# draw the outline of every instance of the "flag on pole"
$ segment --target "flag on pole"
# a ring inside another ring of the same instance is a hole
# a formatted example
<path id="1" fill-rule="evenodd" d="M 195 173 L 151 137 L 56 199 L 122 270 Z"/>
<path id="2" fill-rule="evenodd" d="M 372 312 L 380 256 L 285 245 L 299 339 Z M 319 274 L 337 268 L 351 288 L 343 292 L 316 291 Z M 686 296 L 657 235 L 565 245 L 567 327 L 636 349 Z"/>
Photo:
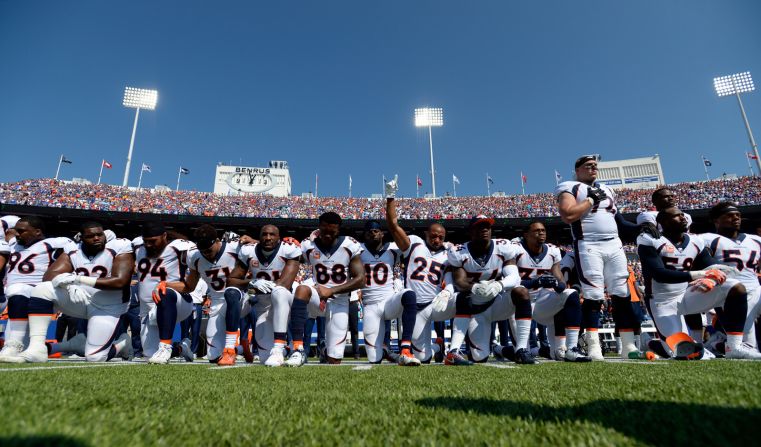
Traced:
<path id="1" fill-rule="evenodd" d="M 349 175 L 349 186 L 350 190 L 352 186 L 352 177 L 353 176 Z"/>
<path id="2" fill-rule="evenodd" d="M 492 178 L 488 175 L 487 176 L 487 180 L 490 184 L 494 184 L 494 182 Z"/>
<path id="3" fill-rule="evenodd" d="M 556 170 L 555 169 L 555 174 L 556 184 L 560 184 L 559 183 L 562 179 L 562 177 L 560 173 Z"/>
<path id="4" fill-rule="evenodd" d="M 704 157 L 702 157 L 705 166 L 708 167 L 712 166 L 712 162 Z"/>
<path id="5" fill-rule="evenodd" d="M 148 165 L 144 163 L 142 165 L 141 171 L 143 172 L 147 172 L 151 173 L 151 167 Z"/>
<path id="6" fill-rule="evenodd" d="M 72 164 L 73 162 L 65 157 L 66 156 L 62 156 L 61 161 L 61 163 Z"/>
<path id="7" fill-rule="evenodd" d="M 756 160 L 759 158 L 753 153 L 747 153 L 747 157 L 750 159 L 752 159 Z"/>
<path id="8" fill-rule="evenodd" d="M 522 170 L 521 172 L 521 180 L 522 184 L 526 184 L 527 182 L 527 176 L 522 173 Z"/>
<path id="9" fill-rule="evenodd" d="M 457 184 L 460 184 L 460 181 L 457 176 L 453 174 L 453 176 L 452 181 Z"/>
<path id="10" fill-rule="evenodd" d="M 422 187 L 423 185 L 423 183 L 420 177 L 418 175 L 417 180 L 417 185 L 418 187 Z"/>
<path id="11" fill-rule="evenodd" d="M 105 160 L 102 161 L 102 165 L 104 168 L 111 169 L 113 165 Z"/>
<path id="12" fill-rule="evenodd" d="M 180 173 L 182 174 L 186 174 L 186 175 L 190 173 L 189 169 L 182 167 L 180 167 Z"/>

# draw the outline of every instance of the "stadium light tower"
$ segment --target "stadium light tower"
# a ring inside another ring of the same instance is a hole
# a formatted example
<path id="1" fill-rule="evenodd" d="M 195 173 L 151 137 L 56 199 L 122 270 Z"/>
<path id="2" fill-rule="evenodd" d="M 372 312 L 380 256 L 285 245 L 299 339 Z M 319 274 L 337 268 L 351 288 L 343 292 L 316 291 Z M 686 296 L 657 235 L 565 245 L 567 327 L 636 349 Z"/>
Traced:
<path id="1" fill-rule="evenodd" d="M 435 173 L 433 153 L 432 136 L 432 127 L 439 127 L 443 126 L 443 108 L 432 108 L 426 107 L 424 108 L 417 108 L 414 110 L 415 124 L 416 127 L 428 127 L 429 135 L 430 160 L 432 195 L 435 199 L 436 195 Z"/>
<path id="2" fill-rule="evenodd" d="M 732 95 L 736 96 L 744 122 L 753 153 L 755 157 L 760 176 L 761 174 L 761 159 L 759 155 L 758 149 L 749 124 L 740 95 L 742 93 L 750 92 L 754 90 L 754 84 L 750 72 L 743 72 L 735 74 L 724 76 L 714 78 L 714 87 L 718 96 L 721 97 Z"/>
<path id="3" fill-rule="evenodd" d="M 157 90 L 152 90 L 129 87 L 125 87 L 123 105 L 128 108 L 134 108 L 136 111 L 129 150 L 126 164 L 123 182 L 125 188 L 128 184 L 129 175 L 136 131 L 140 109 L 154 110 L 157 102 L 158 94 Z"/>

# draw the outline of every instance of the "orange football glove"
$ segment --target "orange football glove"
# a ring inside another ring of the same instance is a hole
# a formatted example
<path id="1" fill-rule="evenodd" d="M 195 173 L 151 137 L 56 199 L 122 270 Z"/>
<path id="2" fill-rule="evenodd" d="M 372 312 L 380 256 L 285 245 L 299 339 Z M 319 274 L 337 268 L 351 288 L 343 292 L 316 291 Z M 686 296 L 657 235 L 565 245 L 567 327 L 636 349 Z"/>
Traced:
<path id="1" fill-rule="evenodd" d="M 292 237 L 284 237 L 282 240 L 282 242 L 292 244 L 297 246 L 300 247 L 300 242 L 296 239 Z"/>
<path id="2" fill-rule="evenodd" d="M 706 271 L 705 279 L 710 279 L 715 281 L 720 285 L 724 283 L 726 281 L 727 277 L 725 273 L 717 269 L 711 269 Z"/>
<path id="3" fill-rule="evenodd" d="M 692 289 L 692 290 L 696 290 L 701 292 L 706 293 L 710 291 L 718 284 L 716 280 L 711 279 L 707 278 L 701 278 L 693 281 L 689 283 Z"/>
<path id="4" fill-rule="evenodd" d="M 155 288 L 152 293 L 152 297 L 153 301 L 157 304 L 161 302 L 161 298 L 160 294 L 166 294 L 167 287 L 166 286 L 166 281 L 161 281 Z"/>

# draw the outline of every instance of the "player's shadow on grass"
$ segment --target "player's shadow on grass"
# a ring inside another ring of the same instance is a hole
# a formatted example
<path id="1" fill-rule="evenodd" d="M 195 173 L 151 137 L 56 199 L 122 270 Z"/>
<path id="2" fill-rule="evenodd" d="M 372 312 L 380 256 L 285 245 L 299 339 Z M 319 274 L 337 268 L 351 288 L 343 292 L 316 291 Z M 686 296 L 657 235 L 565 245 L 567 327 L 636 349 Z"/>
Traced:
<path id="1" fill-rule="evenodd" d="M 761 438 L 761 410 L 698 404 L 625 400 L 600 400 L 573 406 L 555 407 L 519 401 L 477 398 L 440 397 L 419 399 L 417 404 L 435 409 L 527 419 L 548 423 L 586 421 L 598 424 L 640 441 L 658 445 L 681 445 L 708 442 L 714 445 L 755 445 Z"/>
<path id="2" fill-rule="evenodd" d="M 13 447 L 17 446 L 32 447 L 86 447 L 90 445 L 82 440 L 62 435 L 34 435 L 26 436 L 14 435 L 6 436 L 0 435 L 0 446 L 5 447 Z"/>

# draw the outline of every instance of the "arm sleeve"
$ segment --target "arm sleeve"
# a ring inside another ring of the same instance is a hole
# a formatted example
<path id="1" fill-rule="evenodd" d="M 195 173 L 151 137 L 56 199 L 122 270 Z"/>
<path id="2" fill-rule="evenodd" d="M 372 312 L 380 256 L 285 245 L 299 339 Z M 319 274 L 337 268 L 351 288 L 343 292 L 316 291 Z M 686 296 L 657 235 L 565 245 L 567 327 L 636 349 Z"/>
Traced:
<path id="1" fill-rule="evenodd" d="M 510 289 L 515 287 L 521 283 L 520 279 L 520 275 L 518 269 L 516 265 L 507 265 L 503 267 L 502 272 L 503 278 L 500 282 L 502 283 L 503 289 Z"/>
<path id="2" fill-rule="evenodd" d="M 720 263 L 713 257 L 712 257 L 710 252 L 707 248 L 703 248 L 703 249 L 698 255 L 695 259 L 693 263 L 693 270 L 699 270 L 704 269 L 714 264 Z"/>
<path id="3" fill-rule="evenodd" d="M 615 216 L 614 216 L 620 235 L 623 236 L 622 239 L 632 240 L 636 240 L 636 239 L 640 232 L 640 226 L 627 220 L 626 220 L 620 212 L 616 212 Z"/>
<path id="4" fill-rule="evenodd" d="M 685 272 L 667 269 L 654 247 L 641 245 L 638 248 L 638 252 L 643 271 L 645 272 L 656 281 L 660 283 L 670 283 L 675 284 L 679 283 L 690 282 L 692 278 L 689 272 Z"/>
<path id="5" fill-rule="evenodd" d="M 454 282 L 453 275 L 450 269 L 447 269 L 447 270 L 444 276 L 444 286 L 445 284 L 444 290 L 446 290 L 450 292 L 450 293 L 454 293 Z"/>

